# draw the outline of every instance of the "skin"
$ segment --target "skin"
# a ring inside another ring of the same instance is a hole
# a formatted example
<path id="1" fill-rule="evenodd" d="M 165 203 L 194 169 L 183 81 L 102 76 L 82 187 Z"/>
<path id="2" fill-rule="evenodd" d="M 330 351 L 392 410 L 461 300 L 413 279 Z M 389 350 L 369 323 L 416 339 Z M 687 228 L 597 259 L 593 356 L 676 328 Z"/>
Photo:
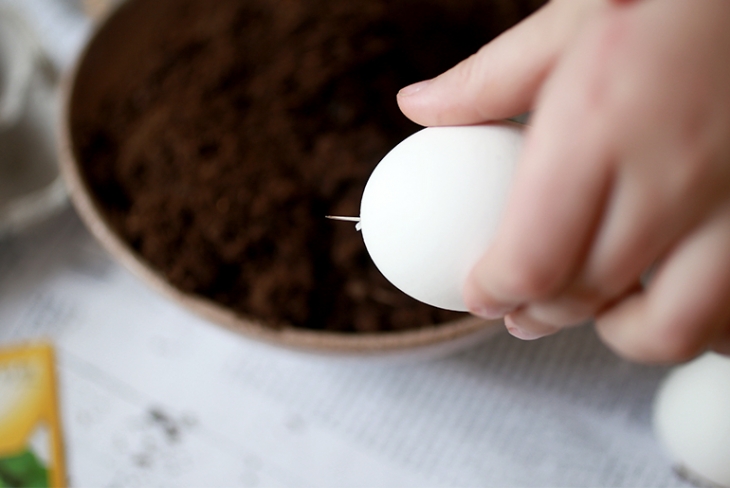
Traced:
<path id="1" fill-rule="evenodd" d="M 463 291 L 471 312 L 488 319 L 504 316 L 508 330 L 518 338 L 535 339 L 593 319 L 601 339 L 624 358 L 647 363 L 682 363 L 710 348 L 730 355 L 730 28 L 730 0 L 555 0 L 454 68 L 435 78 L 402 89 L 397 98 L 404 115 L 425 126 L 473 124 L 533 111 L 524 148 L 503 219 L 492 244 L 474 268 Z"/>

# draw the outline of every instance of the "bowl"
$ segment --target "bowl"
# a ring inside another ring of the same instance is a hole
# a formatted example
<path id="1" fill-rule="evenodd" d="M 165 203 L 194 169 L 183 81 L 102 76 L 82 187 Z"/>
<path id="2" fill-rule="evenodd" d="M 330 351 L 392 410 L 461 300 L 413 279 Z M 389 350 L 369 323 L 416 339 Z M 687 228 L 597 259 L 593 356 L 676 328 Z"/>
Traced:
<path id="1" fill-rule="evenodd" d="M 326 354 L 364 356 L 402 354 L 426 355 L 449 352 L 480 341 L 501 328 L 502 321 L 486 321 L 467 315 L 454 320 L 426 323 L 400 330 L 371 330 L 351 332 L 275 324 L 266 318 L 243 312 L 228 303 L 189 289 L 172 279 L 174 272 L 162 269 L 145 254 L 145 245 L 121 231 L 119 216 L 110 210 L 109 202 L 116 190 L 100 190 L 94 175 L 97 171 L 110 172 L 103 166 L 108 157 L 96 157 L 91 164 L 88 147 L 99 142 L 89 142 L 89 120 L 110 120 L 110 98 L 125 96 L 116 113 L 142 114 L 148 119 L 165 115 L 149 115 L 151 108 L 145 104 L 149 97 L 145 91 L 133 91 L 144 77 L 140 73 L 169 73 L 171 65 L 185 62 L 185 56 L 195 56 L 201 39 L 213 32 L 224 32 L 234 17 L 238 28 L 253 29 L 261 39 L 260 51 L 277 48 L 276 61 L 290 59 L 305 70 L 306 79 L 281 81 L 297 86 L 281 92 L 299 104 L 295 115 L 310 118 L 298 120 L 301 127 L 312 128 L 313 147 L 300 150 L 326 154 L 327 148 L 338 147 L 338 131 L 329 140 L 318 132 L 329 130 L 325 122 L 333 120 L 348 124 L 372 103 L 370 92 L 363 94 L 365 106 L 353 115 L 346 103 L 337 102 L 340 91 L 348 92 L 347 79 L 356 80 L 369 75 L 367 90 L 385 90 L 392 103 L 377 113 L 395 111 L 395 88 L 378 76 L 380 38 L 425 40 L 427 51 L 435 57 L 449 38 L 437 35 L 421 35 L 425 32 L 439 32 L 440 26 L 433 24 L 439 13 L 425 17 L 423 3 L 408 1 L 396 2 L 400 17 L 409 20 L 401 25 L 387 22 L 365 28 L 355 48 L 365 60 L 367 71 L 356 69 L 340 75 L 327 72 L 329 65 L 317 65 L 316 47 L 276 45 L 276 34 L 284 29 L 294 33 L 308 29 L 309 35 L 301 44 L 321 37 L 315 20 L 297 20 L 295 14 L 283 13 L 282 8 L 292 8 L 295 13 L 315 4 L 336 10 L 342 19 L 357 25 L 362 19 L 357 10 L 343 12 L 347 3 L 332 1 L 302 3 L 273 0 L 216 3 L 216 8 L 202 7 L 206 2 L 171 0 L 130 0 L 120 4 L 101 21 L 82 52 L 73 70 L 65 79 L 59 146 L 61 168 L 72 202 L 89 230 L 116 259 L 150 286 L 183 307 L 212 322 L 249 338 L 287 348 Z M 490 37 L 519 20 L 534 4 L 519 11 L 510 2 L 474 2 L 488 5 L 493 16 L 502 15 L 498 20 L 491 20 Z M 454 58 L 435 62 L 413 44 L 407 47 L 425 68 L 424 72 L 408 72 L 413 79 L 397 80 L 397 83 L 416 81 L 425 74 L 432 76 L 459 59 Z M 228 85 L 240 86 L 242 77 L 252 77 L 266 69 L 251 61 L 242 60 L 233 80 L 226 78 Z M 297 92 L 306 93 L 309 81 L 327 87 L 327 98 L 314 103 L 297 98 Z M 327 59 L 348 56 L 348 41 L 336 37 L 325 41 L 335 45 L 325 54 Z M 201 120 L 192 117 L 190 123 L 204 133 L 213 124 L 213 134 L 219 134 L 214 117 Z M 266 115 L 259 105 L 265 102 L 255 97 L 240 103 L 246 117 L 257 110 Z M 415 126 L 393 119 L 396 123 L 377 133 L 416 131 Z M 235 47 L 234 41 L 219 44 L 218 50 L 206 54 L 207 59 L 216 59 Z M 212 69 L 182 70 L 192 80 L 206 80 Z M 202 159 L 210 156 L 207 148 L 201 145 L 192 166 L 196 171 L 203 165 Z M 377 8 L 386 8 L 387 2 L 366 2 L 369 6 L 362 15 L 381 15 Z M 170 215 L 162 224 L 178 226 L 178 221 L 191 218 L 180 211 Z M 388 67 L 404 62 L 401 51 L 387 54 Z M 173 49 L 175 56 L 164 62 L 152 59 L 164 49 Z M 273 15 L 279 20 L 272 28 L 261 29 L 257 23 Z M 251 83 L 251 91 L 257 86 L 263 99 L 272 88 L 264 82 Z M 360 196 L 364 180 L 341 191 Z M 370 145 L 362 144 L 372 167 L 382 155 L 371 154 Z M 330 230 L 322 225 L 342 225 L 328 222 L 315 227 L 333 235 L 355 230 Z M 266 100 L 266 109 L 278 114 L 279 99 Z M 205 105 L 214 105 L 222 85 L 218 84 Z M 144 137 L 156 130 L 164 135 L 169 132 L 167 124 L 158 124 L 158 128 L 147 130 Z M 322 220 L 326 213 L 353 211 L 349 208 L 322 208 Z M 245 133 L 248 140 L 257 141 L 259 135 L 255 126 Z M 245 14 L 225 12 L 228 4 L 245 9 Z M 205 182 L 201 180 L 193 191 L 195 199 L 204 191 Z M 464 22 L 473 17 L 475 12 L 464 11 L 460 15 Z M 472 49 L 489 39 L 470 39 Z M 166 91 L 165 80 L 158 82 L 157 93 Z M 367 308 L 351 310 L 353 320 Z M 334 78 L 330 81 L 316 79 L 319 73 Z M 143 145 L 138 154 L 147 154 L 152 150 Z M 97 149 L 94 155 L 105 154 L 108 148 Z M 285 125 L 285 131 L 289 120 L 285 118 L 276 126 Z M 225 151 L 216 146 L 213 157 Z M 178 124 L 176 115 L 166 123 Z M 196 41 L 182 40 L 185 35 L 192 36 Z M 327 307 L 328 303 L 320 301 L 316 307 Z M 178 52 L 169 46 L 184 46 Z M 348 142 L 361 140 L 355 134 Z M 140 169 L 135 166 L 134 171 L 149 171 L 147 167 Z M 221 212 L 221 200 L 214 203 Z M 262 146 L 272 141 L 262 138 Z M 165 198 L 159 197 L 163 205 L 168 203 Z M 187 19 L 184 29 L 180 19 Z M 238 144 L 235 136 L 230 144 Z M 223 211 L 231 202 L 224 202 Z M 286 241 L 276 244 L 286 247 Z M 268 124 L 264 116 L 261 123 Z"/>

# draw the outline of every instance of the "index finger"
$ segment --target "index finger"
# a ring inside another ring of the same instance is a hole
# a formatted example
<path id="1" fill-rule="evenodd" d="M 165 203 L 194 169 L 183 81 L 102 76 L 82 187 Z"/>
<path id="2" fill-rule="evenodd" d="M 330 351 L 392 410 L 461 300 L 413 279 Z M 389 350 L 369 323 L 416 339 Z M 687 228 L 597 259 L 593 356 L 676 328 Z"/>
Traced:
<path id="1" fill-rule="evenodd" d="M 403 113 L 416 123 L 426 126 L 471 124 L 514 116 L 529 110 L 533 104 L 537 91 L 552 68 L 558 56 L 572 37 L 586 14 L 601 2 L 580 0 L 580 2 L 552 2 L 483 47 L 475 54 L 434 79 L 410 85 L 399 92 L 398 103 Z"/>

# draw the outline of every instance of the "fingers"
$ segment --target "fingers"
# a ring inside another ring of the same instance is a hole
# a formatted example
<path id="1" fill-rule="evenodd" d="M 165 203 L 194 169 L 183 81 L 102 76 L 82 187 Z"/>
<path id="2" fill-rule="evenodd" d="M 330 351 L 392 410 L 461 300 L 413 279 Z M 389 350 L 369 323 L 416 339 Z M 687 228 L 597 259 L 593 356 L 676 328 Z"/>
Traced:
<path id="1" fill-rule="evenodd" d="M 524 154 L 516 176 L 502 225 L 485 257 L 475 267 L 464 290 L 466 302 L 476 314 L 491 318 L 520 309 L 511 315 L 511 323 L 535 334 L 549 326 L 567 326 L 584 321 L 637 285 L 639 276 L 682 235 L 693 222 L 704 217 L 700 199 L 686 197 L 697 192 L 696 184 L 677 184 L 677 180 L 694 180 L 681 176 L 682 171 L 664 169 L 688 167 L 674 151 L 673 139 L 654 141 L 645 116 L 638 121 L 631 108 L 650 96 L 654 80 L 626 77 L 625 56 L 621 44 L 625 39 L 626 26 L 623 17 L 605 15 L 601 21 L 590 23 L 579 43 L 565 55 L 542 90 Z M 628 153 L 618 141 L 651 138 L 650 151 L 638 150 Z M 633 133 L 626 135 L 628 124 Z"/>
<path id="2" fill-rule="evenodd" d="M 730 204 L 702 227 L 688 237 L 669 255 L 646 291 L 635 295 L 603 314 L 597 321 L 597 330 L 604 341 L 619 354 L 631 360 L 652 363 L 668 363 L 688 360 L 714 345 L 723 353 L 730 333 L 730 247 Z"/>
<path id="3" fill-rule="evenodd" d="M 667 172 L 662 169 L 676 156 L 668 154 L 662 158 L 659 166 L 648 164 L 644 161 L 625 162 L 617 170 L 610 199 L 590 251 L 578 274 L 557 298 L 535 302 L 526 307 L 523 314 L 543 323 L 554 325 L 573 325 L 594 317 L 598 311 L 636 287 L 640 276 L 684 234 L 688 232 L 693 223 L 705 217 L 707 203 L 700 198 L 686 199 L 677 194 L 677 186 L 666 183 Z M 647 155 L 642 159 L 658 158 L 654 155 Z"/>
<path id="4" fill-rule="evenodd" d="M 612 141 L 618 163 L 613 176 L 611 195 L 586 259 L 564 288 L 534 299 L 513 318 L 516 323 L 523 319 L 529 328 L 530 322 L 565 326 L 580 323 L 592 317 L 635 287 L 641 274 L 697 223 L 707 218 L 707 212 L 727 196 L 727 164 L 716 163 L 724 159 L 709 149 L 706 136 L 687 137 L 688 113 L 690 122 L 709 119 L 688 108 L 676 93 L 691 92 L 692 82 L 676 87 L 668 82 L 661 61 L 677 56 L 675 48 L 640 44 L 634 37 L 656 28 L 656 23 L 636 25 L 636 20 L 629 21 L 624 12 L 614 11 L 612 16 L 605 16 L 606 22 L 581 39 L 599 61 L 599 66 L 587 66 L 596 75 L 580 82 L 593 92 L 593 101 L 598 111 L 593 118 L 602 118 L 604 136 Z M 592 112 L 588 109 L 576 116 L 590 121 Z M 656 18 L 656 12 L 640 12 L 648 19 Z M 574 136 L 582 139 L 582 123 Z M 591 96 L 583 96 L 586 106 L 590 106 Z M 673 82 L 681 83 L 677 74 Z"/>
<path id="5" fill-rule="evenodd" d="M 645 43 L 643 52 L 636 52 L 641 42 L 626 42 L 648 30 L 637 28 L 656 16 L 630 17 L 614 8 L 615 15 L 585 29 L 579 41 L 570 46 L 553 68 L 536 101 L 536 110 L 503 219 L 491 247 L 469 276 L 463 295 L 472 312 L 491 319 L 506 315 L 505 323 L 512 334 L 527 340 L 546 335 L 600 313 L 598 330 L 609 345 L 628 358 L 645 362 L 670 362 L 686 360 L 709 347 L 730 354 L 730 209 L 716 210 L 728 198 L 727 144 L 716 141 L 716 132 L 727 133 L 727 121 L 701 103 L 675 96 L 695 93 L 699 80 L 715 79 L 714 71 L 701 77 L 691 70 L 667 78 L 666 65 L 677 65 L 678 43 Z M 659 257 L 666 258 L 647 292 L 636 288 L 640 275 Z M 466 119 L 489 115 L 464 105 L 442 111 Z M 508 99 L 506 106 L 516 107 L 514 100 L 525 100 L 524 94 Z M 692 67 L 691 57 L 679 60 Z M 438 79 L 420 89 L 430 90 Z"/>
<path id="6" fill-rule="evenodd" d="M 614 179 L 615 157 L 608 143 L 611 134 L 592 115 L 589 109 L 594 85 L 595 60 L 587 42 L 564 57 L 541 93 L 532 127 L 528 131 L 526 142 L 502 221 L 494 240 L 484 256 L 473 269 L 464 288 L 464 299 L 472 312 L 483 317 L 499 317 L 514 310 L 525 303 L 554 297 L 571 280 L 586 256 Z"/>
<path id="7" fill-rule="evenodd" d="M 530 109 L 537 91 L 552 67 L 558 55 L 570 39 L 582 19 L 598 2 L 594 0 L 577 2 L 552 2 L 484 47 L 477 53 L 436 78 L 405 87 L 398 95 L 398 103 L 403 113 L 413 121 L 424 126 L 470 124 L 515 116 Z"/>
<path id="8" fill-rule="evenodd" d="M 526 146 L 522 163 L 518 169 L 502 222 L 487 252 L 470 273 L 464 291 L 465 302 L 472 312 L 485 317 L 499 317 L 527 302 L 552 296 L 568 282 L 584 257 L 598 221 L 611 183 L 611 167 L 602 150 L 593 152 L 582 146 L 564 147 L 557 141 L 565 141 L 566 134 L 557 124 L 539 134 L 540 127 L 536 121 L 534 138 Z M 583 160 L 586 164 L 572 167 L 567 152 Z"/>

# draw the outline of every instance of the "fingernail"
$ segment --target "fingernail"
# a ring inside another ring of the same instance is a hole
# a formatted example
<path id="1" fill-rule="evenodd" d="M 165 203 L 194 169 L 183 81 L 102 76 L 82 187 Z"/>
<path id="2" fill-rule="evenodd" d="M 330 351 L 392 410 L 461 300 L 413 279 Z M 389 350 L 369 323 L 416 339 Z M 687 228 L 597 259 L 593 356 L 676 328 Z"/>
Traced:
<path id="1" fill-rule="evenodd" d="M 433 80 L 429 79 L 409 85 L 403 88 L 398 92 L 398 96 L 404 97 L 411 96 L 421 91 L 429 85 Z"/>
<path id="2" fill-rule="evenodd" d="M 549 326 L 543 326 L 535 327 L 534 324 L 521 324 L 513 318 L 508 315 L 505 319 L 505 326 L 510 334 L 515 337 L 522 340 L 535 340 L 555 333 L 559 329 Z"/>
<path id="3" fill-rule="evenodd" d="M 500 306 L 489 306 L 479 304 L 469 308 L 470 312 L 471 313 L 482 318 L 491 320 L 501 318 L 505 316 L 508 313 L 514 310 L 515 306 L 508 306 L 504 305 Z"/>
<path id="4" fill-rule="evenodd" d="M 518 326 L 514 325 L 507 325 L 505 321 L 506 327 L 508 331 L 512 336 L 522 340 L 533 340 L 538 339 L 544 336 L 544 335 L 526 331 Z"/>

